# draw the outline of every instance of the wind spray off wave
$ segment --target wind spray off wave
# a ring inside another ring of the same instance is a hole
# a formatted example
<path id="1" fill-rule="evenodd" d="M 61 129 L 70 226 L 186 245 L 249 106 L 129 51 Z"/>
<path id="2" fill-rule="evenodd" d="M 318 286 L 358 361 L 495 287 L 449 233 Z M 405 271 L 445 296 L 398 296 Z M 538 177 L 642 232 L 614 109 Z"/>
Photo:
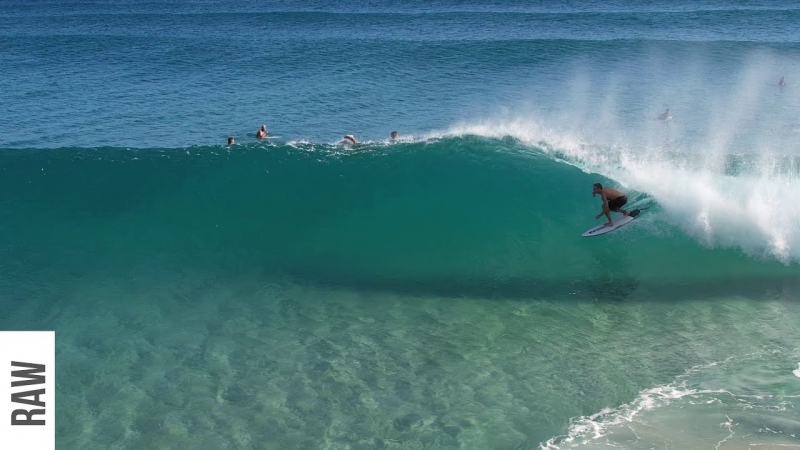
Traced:
<path id="1" fill-rule="evenodd" d="M 471 134 L 498 138 L 509 136 L 589 172 L 611 178 L 627 189 L 651 195 L 663 209 L 659 217 L 675 225 L 704 245 L 737 248 L 752 256 L 773 258 L 785 263 L 800 260 L 800 211 L 794 195 L 800 188 L 800 89 L 789 89 L 778 81 L 783 70 L 800 66 L 798 54 L 782 55 L 763 49 L 751 48 L 737 54 L 735 61 L 698 50 L 684 52 L 682 57 L 654 50 L 636 66 L 597 74 L 588 64 L 577 62 L 566 68 L 563 82 L 553 86 L 561 100 L 552 104 L 539 104 L 540 91 L 520 92 L 521 102 L 510 105 L 503 114 L 478 117 L 449 128 L 444 134 L 455 135 Z M 718 68 L 727 61 L 733 63 L 723 75 Z M 660 120 L 667 110 L 672 120 Z"/>
<path id="2" fill-rule="evenodd" d="M 535 122 L 514 121 L 509 123 L 465 126 L 455 128 L 448 132 L 459 136 L 472 134 L 496 138 L 511 136 L 556 158 L 573 165 L 588 173 L 595 173 L 614 180 L 625 188 L 649 195 L 663 208 L 663 218 L 679 226 L 688 234 L 707 246 L 738 247 L 750 255 L 773 257 L 785 263 L 800 260 L 800 209 L 796 201 L 796 193 L 800 192 L 799 159 L 793 156 L 761 154 L 736 154 L 712 157 L 623 145 L 610 146 L 592 142 L 591 137 L 558 133 Z M 730 173 L 730 167 L 746 166 L 738 173 Z"/>

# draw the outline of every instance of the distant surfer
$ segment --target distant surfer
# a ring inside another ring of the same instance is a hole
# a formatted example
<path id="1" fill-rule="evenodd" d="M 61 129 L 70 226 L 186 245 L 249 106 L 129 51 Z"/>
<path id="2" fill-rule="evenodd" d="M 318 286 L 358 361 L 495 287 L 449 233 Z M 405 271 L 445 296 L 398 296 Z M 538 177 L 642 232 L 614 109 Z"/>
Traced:
<path id="1" fill-rule="evenodd" d="M 258 139 L 262 139 L 266 138 L 267 134 L 267 129 L 266 125 L 262 125 L 260 129 L 256 134 L 256 138 Z"/>
<path id="2" fill-rule="evenodd" d="M 595 183 L 593 186 L 592 196 L 594 197 L 599 194 L 602 199 L 602 212 L 595 217 L 598 219 L 604 215 L 609 219 L 605 226 L 614 226 L 613 221 L 609 212 L 622 212 L 624 216 L 628 216 L 630 213 L 620 208 L 627 203 L 627 199 L 625 195 L 614 189 L 609 188 L 605 188 L 599 183 Z"/>
<path id="3" fill-rule="evenodd" d="M 360 143 L 352 134 L 348 134 L 343 137 L 344 141 L 341 141 L 341 144 L 346 145 L 356 145 Z"/>
<path id="4" fill-rule="evenodd" d="M 784 76 L 782 76 L 779 81 L 778 86 L 782 88 L 783 88 L 787 85 L 786 84 Z"/>
<path id="5" fill-rule="evenodd" d="M 234 145 L 235 143 L 235 141 L 233 137 L 228 137 L 228 145 Z"/>
<path id="6" fill-rule="evenodd" d="M 657 118 L 659 120 L 670 120 L 673 118 L 671 117 L 669 108 L 667 108 L 666 111 Z"/>
<path id="7" fill-rule="evenodd" d="M 392 141 L 396 141 L 398 137 L 398 132 L 396 131 L 392 131 L 390 134 L 390 140 Z"/>

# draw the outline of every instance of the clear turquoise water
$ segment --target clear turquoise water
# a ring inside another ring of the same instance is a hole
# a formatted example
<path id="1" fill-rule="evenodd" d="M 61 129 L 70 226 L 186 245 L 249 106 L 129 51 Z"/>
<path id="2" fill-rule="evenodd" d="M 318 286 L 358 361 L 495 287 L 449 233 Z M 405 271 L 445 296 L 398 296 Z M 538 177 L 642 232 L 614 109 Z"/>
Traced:
<path id="1" fill-rule="evenodd" d="M 800 445 L 800 330 L 800 208 L 796 208 L 800 91 L 795 86 L 800 60 L 800 12 L 792 2 L 603 3 L 437 2 L 358 4 L 222 2 L 182 3 L 116 2 L 1 2 L 0 7 L 0 92 L 4 92 L 0 149 L 0 329 L 54 329 L 57 333 L 57 441 L 61 449 L 155 448 L 268 449 L 789 448 Z M 581 238 L 600 206 L 588 193 L 596 181 L 619 187 L 647 211 L 624 229 L 601 238 Z M 264 122 L 279 137 L 258 143 L 252 133 Z M 336 144 L 346 132 L 367 142 L 353 150 Z M 672 121 L 654 120 L 669 107 Z M 222 145 L 230 134 L 238 139 L 232 148 Z M 396 128 L 401 142 L 385 141 Z"/>

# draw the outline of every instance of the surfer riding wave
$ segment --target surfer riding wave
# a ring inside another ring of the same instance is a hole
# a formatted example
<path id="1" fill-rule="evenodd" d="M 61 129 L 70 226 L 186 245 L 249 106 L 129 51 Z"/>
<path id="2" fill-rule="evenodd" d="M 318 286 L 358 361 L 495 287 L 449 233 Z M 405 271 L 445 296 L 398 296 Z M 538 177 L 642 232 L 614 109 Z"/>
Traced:
<path id="1" fill-rule="evenodd" d="M 610 214 L 612 211 L 617 212 L 622 212 L 624 216 L 631 215 L 625 210 L 621 209 L 627 202 L 627 198 L 625 195 L 614 189 L 608 188 L 603 188 L 602 183 L 595 183 L 593 186 L 592 196 L 601 195 L 602 201 L 602 211 L 595 217 L 598 219 L 604 215 L 609 219 L 605 226 L 613 226 L 614 224 Z"/>

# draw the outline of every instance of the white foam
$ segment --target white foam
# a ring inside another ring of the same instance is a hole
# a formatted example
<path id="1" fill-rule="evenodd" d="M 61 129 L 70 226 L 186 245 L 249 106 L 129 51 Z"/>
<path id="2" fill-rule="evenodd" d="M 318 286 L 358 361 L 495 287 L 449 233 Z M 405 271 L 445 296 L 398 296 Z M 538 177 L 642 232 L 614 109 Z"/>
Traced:
<path id="1" fill-rule="evenodd" d="M 600 80 L 590 80 L 588 72 L 576 66 L 575 74 L 562 89 L 564 96 L 557 106 L 540 111 L 526 106 L 507 106 L 503 113 L 454 125 L 439 135 L 477 135 L 495 138 L 513 137 L 591 173 L 596 173 L 613 180 L 624 188 L 649 194 L 663 207 L 663 217 L 706 245 L 739 248 L 751 255 L 768 256 L 785 263 L 800 261 L 800 207 L 795 199 L 800 187 L 800 142 L 792 131 L 799 125 L 796 112 L 800 107 L 800 90 L 776 90 L 774 74 L 788 64 L 800 66 L 800 61 L 792 61 L 768 52 L 755 51 L 742 57 L 741 62 L 724 84 L 709 84 L 709 76 L 716 73 L 702 56 L 690 57 L 682 68 L 679 86 L 640 85 L 622 73 Z M 730 170 L 731 156 L 748 161 L 738 170 Z M 666 108 L 670 109 L 671 121 L 655 120 Z M 653 71 L 664 69 L 657 55 L 653 55 Z"/>
<path id="2" fill-rule="evenodd" d="M 800 378 L 800 363 L 798 363 L 798 368 L 796 369 L 792 372 L 796 377 Z"/>
<path id="3" fill-rule="evenodd" d="M 644 390 L 632 402 L 613 408 L 606 408 L 595 414 L 571 419 L 566 434 L 552 437 L 538 446 L 543 450 L 553 450 L 586 446 L 604 442 L 622 429 L 632 433 L 640 440 L 637 430 L 650 429 L 654 415 L 636 420 L 638 416 L 680 401 L 680 411 L 691 405 L 733 405 L 741 411 L 751 409 L 757 406 L 745 400 L 749 398 L 762 399 L 766 397 L 774 399 L 773 395 L 745 395 L 736 394 L 724 389 L 692 389 L 686 386 L 697 374 L 707 374 L 717 366 L 726 366 L 730 363 L 748 365 L 751 358 L 761 356 L 761 351 L 735 356 L 731 356 L 726 359 L 692 367 L 674 379 L 671 383 Z M 724 409 L 718 410 L 727 420 L 717 425 L 727 433 L 716 442 L 716 449 L 733 438 L 735 423 Z M 787 411 L 786 399 L 797 397 L 792 395 L 780 395 L 781 403 L 769 402 L 758 405 L 759 411 Z M 800 378 L 800 362 L 794 374 Z"/>
<path id="4" fill-rule="evenodd" d="M 635 417 L 643 412 L 653 410 L 667 405 L 682 398 L 706 394 L 727 393 L 721 390 L 701 390 L 687 389 L 683 383 L 655 387 L 642 391 L 634 401 L 616 408 L 606 408 L 595 414 L 571 419 L 566 435 L 556 436 L 540 444 L 540 449 L 547 450 L 559 449 L 563 446 L 580 445 L 602 438 L 615 426 L 633 421 Z"/>
<path id="5" fill-rule="evenodd" d="M 571 419 L 567 434 L 556 436 L 540 444 L 540 449 L 547 450 L 553 450 L 560 449 L 562 445 L 580 444 L 599 439 L 605 435 L 607 431 L 616 425 L 632 421 L 640 413 L 661 407 L 688 396 L 692 396 L 709 393 L 722 393 L 726 391 L 695 390 L 686 388 L 685 380 L 688 376 L 701 371 L 727 362 L 734 358 L 730 357 L 723 361 L 718 361 L 703 365 L 693 366 L 682 375 L 677 377 L 673 383 L 644 390 L 630 403 L 622 405 L 616 408 L 606 408 L 595 414 Z"/>
<path id="6" fill-rule="evenodd" d="M 689 235 L 708 246 L 738 247 L 750 255 L 770 255 L 784 263 L 800 260 L 800 207 L 796 206 L 796 193 L 800 191 L 800 180 L 796 175 L 776 173 L 775 160 L 767 155 L 752 158 L 758 166 L 754 172 L 737 176 L 722 173 L 724 162 L 718 154 L 706 157 L 666 155 L 657 149 L 634 150 L 624 144 L 616 145 L 600 145 L 573 133 L 549 128 L 536 120 L 517 119 L 451 127 L 447 134 L 458 135 L 472 134 L 496 138 L 510 136 L 574 165 L 589 173 L 596 173 L 614 180 L 627 189 L 647 193 L 655 199 L 665 212 L 664 218 L 680 227 Z"/>

